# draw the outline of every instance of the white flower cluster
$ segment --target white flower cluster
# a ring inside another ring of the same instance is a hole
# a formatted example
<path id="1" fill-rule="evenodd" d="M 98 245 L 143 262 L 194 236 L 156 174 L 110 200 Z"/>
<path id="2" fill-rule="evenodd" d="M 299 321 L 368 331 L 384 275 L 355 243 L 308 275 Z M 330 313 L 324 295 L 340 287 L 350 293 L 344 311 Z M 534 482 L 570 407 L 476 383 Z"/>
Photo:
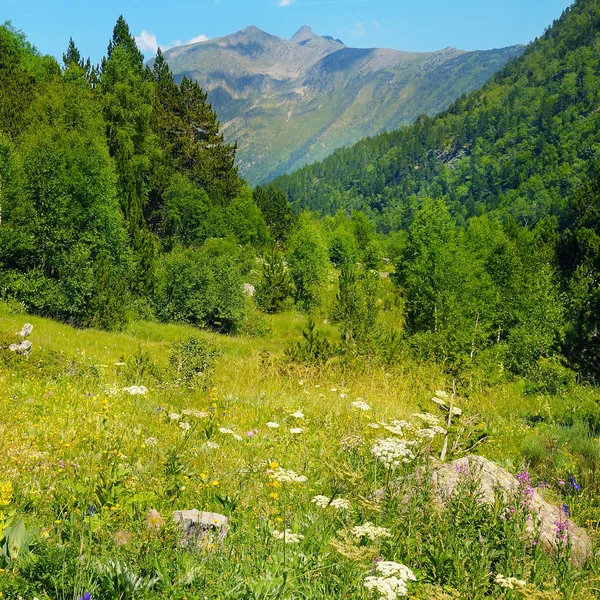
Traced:
<path id="1" fill-rule="evenodd" d="M 144 444 L 148 447 L 153 447 L 157 445 L 158 443 L 158 439 L 155 437 L 149 437 L 144 440 Z"/>
<path id="2" fill-rule="evenodd" d="M 265 425 L 270 428 L 278 428 L 279 426 L 279 424 L 275 422 L 269 422 Z"/>
<path id="3" fill-rule="evenodd" d="M 445 429 L 439 426 L 431 426 L 433 427 L 418 430 L 417 433 L 418 437 L 425 439 L 433 439 L 437 435 L 444 435 L 448 432 Z"/>
<path id="4" fill-rule="evenodd" d="M 504 588 L 513 589 L 518 589 L 526 587 L 526 582 L 518 579 L 514 577 L 505 577 L 501 574 L 497 574 L 495 578 L 495 582 L 499 585 Z"/>
<path id="5" fill-rule="evenodd" d="M 213 441 L 207 441 L 205 444 L 206 447 L 212 449 L 218 449 L 220 448 L 219 444 Z"/>
<path id="6" fill-rule="evenodd" d="M 431 400 L 436 404 L 440 406 L 443 410 L 449 411 L 450 409 L 446 400 L 434 396 Z M 462 410 L 456 406 L 452 406 L 452 416 L 462 416 Z M 446 396 L 447 398 L 447 393 Z"/>
<path id="7" fill-rule="evenodd" d="M 416 413 L 411 416 L 420 420 L 424 423 L 431 426 L 437 425 L 441 425 L 441 420 L 436 416 L 429 413 Z"/>
<path id="8" fill-rule="evenodd" d="M 209 416 L 209 414 L 205 412 L 196 410 L 197 409 L 186 409 L 182 411 L 182 414 L 188 416 L 193 416 L 197 418 L 205 418 Z"/>
<path id="9" fill-rule="evenodd" d="M 396 435 L 403 436 L 404 434 L 404 429 L 410 427 L 410 425 L 407 421 L 403 420 L 392 420 L 389 425 L 385 423 L 380 423 L 386 430 Z"/>
<path id="10" fill-rule="evenodd" d="M 303 419 L 305 415 L 302 413 L 303 412 L 299 410 L 295 412 L 290 414 L 291 417 L 298 419 Z"/>
<path id="11" fill-rule="evenodd" d="M 382 561 L 377 564 L 376 569 L 378 576 L 370 576 L 365 578 L 364 585 L 367 589 L 377 592 L 380 596 L 380 600 L 394 600 L 399 596 L 405 596 L 408 594 L 407 581 L 417 581 L 413 571 L 404 565 L 390 561 Z"/>
<path id="12" fill-rule="evenodd" d="M 148 389 L 144 386 L 129 386 L 131 387 L 126 387 L 121 390 L 128 393 L 131 395 L 144 395 L 147 393 Z"/>
<path id="13" fill-rule="evenodd" d="M 350 503 L 347 499 L 339 498 L 332 500 L 328 497 L 323 495 L 318 495 L 313 497 L 311 501 L 313 503 L 318 507 L 323 509 L 329 506 L 335 509 L 340 510 L 349 510 L 351 507 Z"/>
<path id="14" fill-rule="evenodd" d="M 381 462 L 388 468 L 394 468 L 403 463 L 407 463 L 414 459 L 414 455 L 406 443 L 393 438 L 387 438 L 382 440 L 378 440 L 371 448 L 371 452 L 374 457 Z"/>
<path id="15" fill-rule="evenodd" d="M 179 422 L 179 426 L 182 430 L 187 431 L 191 428 L 190 424 L 186 422 Z"/>
<path id="16" fill-rule="evenodd" d="M 273 479 L 281 483 L 303 483 L 307 481 L 306 477 L 298 474 L 291 470 L 287 470 L 280 467 L 276 469 L 267 471 L 268 475 Z"/>
<path id="17" fill-rule="evenodd" d="M 243 438 L 238 434 L 237 434 L 231 429 L 223 427 L 220 427 L 219 430 L 222 433 L 227 435 L 231 435 L 237 440 L 241 442 Z"/>
<path id="18" fill-rule="evenodd" d="M 301 534 L 294 534 L 291 530 L 287 529 L 283 531 L 273 530 L 272 535 L 275 540 L 283 540 L 287 544 L 296 544 L 301 542 L 305 537 Z"/>
<path id="19" fill-rule="evenodd" d="M 301 434 L 303 431 L 303 429 L 298 427 L 299 428 L 292 428 L 288 431 L 292 434 Z"/>
<path id="20" fill-rule="evenodd" d="M 357 401 L 352 402 L 352 406 L 357 409 L 363 411 L 369 411 L 372 409 L 371 408 L 364 400 L 359 398 Z"/>
<path id="21" fill-rule="evenodd" d="M 387 528 L 374 526 L 371 522 L 367 522 L 362 525 L 353 527 L 351 530 L 351 534 L 355 537 L 361 539 L 366 536 L 370 541 L 374 541 L 379 538 L 388 538 L 392 537 Z"/>

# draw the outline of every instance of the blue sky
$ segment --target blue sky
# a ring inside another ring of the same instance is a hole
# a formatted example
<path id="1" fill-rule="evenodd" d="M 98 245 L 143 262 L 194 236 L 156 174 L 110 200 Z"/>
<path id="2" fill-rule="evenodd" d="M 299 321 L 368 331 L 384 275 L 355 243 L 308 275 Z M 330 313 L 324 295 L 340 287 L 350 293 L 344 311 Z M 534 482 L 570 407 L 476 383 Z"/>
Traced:
<path id="1" fill-rule="evenodd" d="M 467 50 L 495 48 L 520 43 L 527 43 L 539 35 L 572 3 L 568 0 L 431 0 L 427 1 L 383 0 L 173 0 L 169 2 L 153 0 L 138 1 L 96 0 L 0 0 L 0 21 L 11 20 L 16 27 L 23 30 L 40 51 L 60 57 L 72 35 L 83 56 L 90 56 L 93 62 L 99 62 L 106 49 L 116 18 L 122 13 L 147 56 L 152 55 L 157 43 L 164 48 L 186 42 L 225 35 L 252 24 L 270 33 L 288 38 L 303 24 L 309 24 L 317 34 L 338 37 L 348 45 L 362 47 L 388 47 L 411 51 L 429 51 L 451 46 Z"/>

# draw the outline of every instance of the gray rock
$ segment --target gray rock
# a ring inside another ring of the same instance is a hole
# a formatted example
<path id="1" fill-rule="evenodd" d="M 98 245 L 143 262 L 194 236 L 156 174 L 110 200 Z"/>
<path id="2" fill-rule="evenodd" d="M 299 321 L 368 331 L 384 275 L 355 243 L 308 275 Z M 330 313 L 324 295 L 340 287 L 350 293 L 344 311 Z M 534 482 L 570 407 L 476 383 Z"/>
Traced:
<path id="1" fill-rule="evenodd" d="M 243 292 L 246 296 L 250 297 L 254 297 L 255 293 L 255 287 L 251 284 L 247 283 L 243 283 Z"/>
<path id="2" fill-rule="evenodd" d="M 16 334 L 24 339 L 28 337 L 31 333 L 33 329 L 33 325 L 28 323 L 26 323 L 23 327 L 20 332 Z"/>
<path id="3" fill-rule="evenodd" d="M 434 466 L 432 472 L 432 481 L 436 497 L 445 505 L 456 489 L 460 479 L 468 473 L 476 477 L 480 483 L 481 500 L 488 504 L 494 504 L 496 490 L 500 490 L 508 502 L 520 494 L 522 487 L 518 480 L 509 472 L 486 458 L 476 455 L 472 455 L 449 463 L 439 463 Z M 529 511 L 539 519 L 539 527 L 538 542 L 543 550 L 551 554 L 556 554 L 557 544 L 556 521 L 566 522 L 566 528 L 572 549 L 571 562 L 580 567 L 591 554 L 591 541 L 586 531 L 570 519 L 565 519 L 562 509 L 545 501 L 536 489 L 532 491 L 529 503 Z M 528 535 L 534 536 L 534 525 L 532 519 L 527 523 Z"/>
<path id="4" fill-rule="evenodd" d="M 228 518 L 218 513 L 194 510 L 189 510 L 175 511 L 173 514 L 174 521 L 180 525 L 181 534 L 180 545 L 184 547 L 197 546 L 203 549 L 208 549 L 217 542 L 222 542 L 229 531 Z"/>
<path id="5" fill-rule="evenodd" d="M 16 352 L 19 354 L 28 355 L 32 347 L 32 343 L 27 340 L 23 340 L 22 342 L 9 345 L 9 350 Z"/>

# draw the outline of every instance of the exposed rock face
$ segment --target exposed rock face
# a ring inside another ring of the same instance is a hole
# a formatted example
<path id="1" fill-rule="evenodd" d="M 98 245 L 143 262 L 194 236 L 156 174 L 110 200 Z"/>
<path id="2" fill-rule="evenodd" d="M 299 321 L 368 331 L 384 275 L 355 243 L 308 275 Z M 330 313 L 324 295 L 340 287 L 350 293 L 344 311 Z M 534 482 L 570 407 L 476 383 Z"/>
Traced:
<path id="1" fill-rule="evenodd" d="M 493 505 L 495 498 L 495 490 L 500 489 L 508 500 L 519 494 L 522 484 L 509 472 L 487 459 L 475 454 L 449 463 L 438 464 L 433 468 L 432 479 L 435 494 L 442 503 L 446 503 L 456 489 L 461 477 L 468 473 L 479 478 L 481 496 L 484 502 Z M 540 522 L 540 527 L 538 543 L 547 552 L 551 554 L 556 553 L 557 543 L 557 523 L 564 523 L 564 535 L 568 537 L 572 547 L 571 563 L 581 566 L 591 552 L 591 541 L 586 531 L 564 515 L 562 509 L 545 501 L 537 491 L 533 490 L 530 495 L 529 506 L 531 513 L 536 515 Z M 529 534 L 533 536 L 533 523 L 528 523 Z"/>
<path id="2" fill-rule="evenodd" d="M 201 549 L 208 549 L 217 542 L 222 542 L 229 530 L 228 519 L 223 515 L 217 513 L 194 510 L 174 511 L 173 516 L 174 521 L 180 524 L 181 532 L 180 544 L 185 547 L 192 546 L 197 546 Z"/>
<path id="3" fill-rule="evenodd" d="M 239 142 L 237 157 L 241 173 L 252 184 L 267 182 L 276 176 L 324 158 L 334 150 L 370 136 L 411 123 L 421 114 L 433 115 L 446 108 L 460 95 L 477 89 L 511 58 L 522 53 L 523 47 L 517 47 L 479 52 L 465 52 L 454 48 L 418 53 L 386 48 L 351 48 L 330 36 L 317 35 L 305 25 L 289 41 L 251 26 L 229 35 L 167 50 L 164 54 L 177 82 L 185 75 L 197 81 L 205 90 L 219 117 L 226 140 Z"/>

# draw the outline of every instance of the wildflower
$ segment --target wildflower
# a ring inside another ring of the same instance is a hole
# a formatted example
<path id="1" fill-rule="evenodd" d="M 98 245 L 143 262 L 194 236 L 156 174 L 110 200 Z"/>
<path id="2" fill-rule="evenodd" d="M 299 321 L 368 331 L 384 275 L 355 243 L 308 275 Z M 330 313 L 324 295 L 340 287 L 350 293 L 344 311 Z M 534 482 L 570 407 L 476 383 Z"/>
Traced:
<path id="1" fill-rule="evenodd" d="M 371 448 L 371 452 L 374 457 L 381 462 L 388 468 L 394 468 L 399 466 L 400 464 L 409 462 L 415 456 L 404 442 L 391 438 L 386 439 L 377 441 Z"/>
<path id="2" fill-rule="evenodd" d="M 332 392 L 336 392 L 337 390 L 337 388 L 333 387 L 332 387 L 330 391 Z"/>
<path id="3" fill-rule="evenodd" d="M 444 391 L 440 390 L 436 390 L 435 395 L 439 397 L 444 399 L 448 399 L 449 397 L 448 393 Z"/>
<path id="4" fill-rule="evenodd" d="M 279 426 L 279 424 L 275 422 L 269 422 L 265 425 L 270 428 L 278 428 Z"/>
<path id="5" fill-rule="evenodd" d="M 322 495 L 317 495 L 312 498 L 311 502 L 315 504 L 318 508 L 325 508 L 329 505 L 330 501 L 330 498 L 326 496 Z"/>
<path id="6" fill-rule="evenodd" d="M 220 448 L 219 444 L 213 441 L 207 441 L 205 445 L 206 445 L 207 448 L 214 449 L 218 449 Z"/>
<path id="7" fill-rule="evenodd" d="M 357 399 L 356 401 L 352 402 L 352 406 L 357 409 L 363 411 L 369 411 L 372 409 L 371 408 L 365 401 L 361 399 Z"/>
<path id="8" fill-rule="evenodd" d="M 409 425 L 406 421 L 402 420 L 393 420 L 390 425 L 384 423 L 380 423 L 385 429 L 394 434 L 402 436 L 404 433 L 403 429 Z"/>
<path id="9" fill-rule="evenodd" d="M 420 420 L 426 424 L 431 426 L 440 425 L 441 421 L 439 418 L 429 413 L 416 413 L 411 416 Z"/>
<path id="10" fill-rule="evenodd" d="M 268 470 L 267 473 L 269 474 L 270 478 L 280 483 L 302 483 L 307 481 L 306 477 L 298 474 L 291 470 L 286 470 L 280 467 L 279 467 L 274 470 Z"/>
<path id="11" fill-rule="evenodd" d="M 360 436 L 356 435 L 351 435 L 344 438 L 340 441 L 340 444 L 344 450 L 349 451 L 358 449 L 363 444 L 363 440 Z"/>
<path id="12" fill-rule="evenodd" d="M 131 533 L 124 531 L 117 531 L 113 537 L 114 543 L 120 547 L 125 545 L 129 543 L 131 539 Z"/>
<path id="13" fill-rule="evenodd" d="M 526 587 L 526 582 L 518 579 L 514 577 L 505 577 L 501 574 L 497 574 L 495 578 L 495 582 L 499 585 L 504 588 L 513 589 L 517 589 Z"/>
<path id="14" fill-rule="evenodd" d="M 121 390 L 128 393 L 131 395 L 144 395 L 147 393 L 148 389 L 144 386 L 129 386 L 131 387 L 126 387 Z"/>
<path id="15" fill-rule="evenodd" d="M 377 429 L 381 427 L 380 426 L 378 423 L 369 423 L 367 426 L 373 429 Z"/>
<path id="16" fill-rule="evenodd" d="M 361 539 L 365 537 L 369 539 L 370 541 L 374 541 L 379 538 L 388 538 L 392 537 L 387 528 L 379 527 L 375 526 L 370 522 L 366 522 L 365 524 L 358 526 L 353 527 L 351 530 L 351 534 L 355 537 Z"/>
<path id="17" fill-rule="evenodd" d="M 379 561 L 375 568 L 376 572 L 383 577 L 390 577 L 395 575 L 402 579 L 416 581 L 416 578 L 412 570 L 402 564 L 397 563 L 393 561 Z"/>
<path id="18" fill-rule="evenodd" d="M 351 506 L 349 501 L 346 499 L 341 498 L 337 498 L 333 500 L 332 500 L 330 504 L 331 507 L 338 510 L 350 510 Z"/>
<path id="19" fill-rule="evenodd" d="M 273 530 L 272 535 L 275 540 L 283 540 L 285 544 L 296 544 L 301 542 L 305 537 L 301 534 L 294 534 L 290 529 L 286 529 L 283 531 Z"/>
<path id="20" fill-rule="evenodd" d="M 157 445 L 158 443 L 158 441 L 156 437 L 149 437 L 144 440 L 144 444 L 149 447 L 153 447 Z"/>
<path id="21" fill-rule="evenodd" d="M 164 521 L 159 512 L 155 509 L 151 509 L 148 513 L 146 520 L 147 525 L 149 529 L 156 531 L 160 530 L 164 524 Z"/>
<path id="22" fill-rule="evenodd" d="M 234 432 L 234 431 L 228 428 L 222 427 L 220 427 L 219 430 L 221 433 L 226 434 L 233 434 Z"/>
<path id="23" fill-rule="evenodd" d="M 289 415 L 292 417 L 298 419 L 303 419 L 305 415 L 299 410 Z"/>
<path id="24" fill-rule="evenodd" d="M 90 592 L 86 592 L 79 600 L 93 600 L 92 595 Z"/>
<path id="25" fill-rule="evenodd" d="M 205 418 L 209 416 L 207 412 L 200 411 L 193 409 L 186 409 L 182 411 L 182 414 L 188 416 L 193 416 L 197 418 Z"/>
<path id="26" fill-rule="evenodd" d="M 340 393 L 340 398 L 344 399 L 348 396 L 347 395 L 346 393 Z"/>
<path id="27" fill-rule="evenodd" d="M 7 506 L 11 504 L 13 496 L 13 489 L 12 482 L 8 481 L 9 482 L 0 482 L 0 506 Z"/>
<path id="28" fill-rule="evenodd" d="M 569 480 L 571 487 L 577 491 L 579 491 L 581 490 L 581 486 L 578 484 L 577 484 L 574 476 L 570 476 Z"/>
<path id="29" fill-rule="evenodd" d="M 258 432 L 258 429 L 254 428 L 256 429 L 251 430 L 246 433 L 247 437 L 251 437 L 255 436 Z"/>
<path id="30" fill-rule="evenodd" d="M 179 422 L 179 427 L 185 431 L 188 431 L 190 428 L 191 427 L 189 423 L 185 422 Z"/>
<path id="31" fill-rule="evenodd" d="M 416 435 L 422 439 L 433 439 L 437 435 L 444 435 L 448 432 L 445 429 L 439 426 L 434 426 L 432 427 L 418 430 Z"/>
<path id="32" fill-rule="evenodd" d="M 175 413 L 172 413 L 168 415 L 171 420 L 179 420 L 181 416 L 180 414 Z"/>
<path id="33" fill-rule="evenodd" d="M 300 386 L 304 385 L 305 381 L 304 383 L 304 380 L 299 380 L 298 383 Z"/>
<path id="34" fill-rule="evenodd" d="M 292 428 L 288 431 L 292 434 L 301 434 L 303 431 L 303 429 L 301 428 Z"/>

